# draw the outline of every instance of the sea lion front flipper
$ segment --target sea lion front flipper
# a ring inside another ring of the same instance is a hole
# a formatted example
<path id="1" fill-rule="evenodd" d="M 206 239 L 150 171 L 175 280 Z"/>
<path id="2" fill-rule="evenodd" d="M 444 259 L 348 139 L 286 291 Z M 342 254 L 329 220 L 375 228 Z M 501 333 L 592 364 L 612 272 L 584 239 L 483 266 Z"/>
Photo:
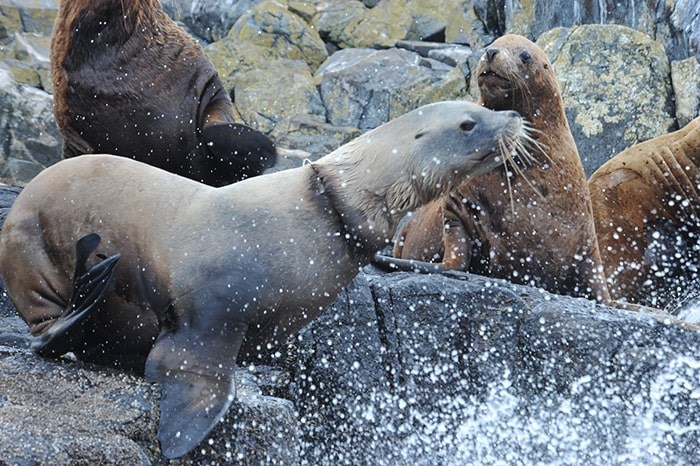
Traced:
<path id="1" fill-rule="evenodd" d="M 80 325 L 92 312 L 99 308 L 111 290 L 116 278 L 115 269 L 121 254 L 115 254 L 103 260 L 88 271 L 86 265 L 87 258 L 95 251 L 100 242 L 99 235 L 92 233 L 79 239 L 76 245 L 76 260 L 71 297 L 62 315 L 40 335 L 32 341 L 31 348 L 37 353 L 46 357 L 56 357 L 79 348 L 82 342 L 82 334 L 83 330 Z"/>
<path id="2" fill-rule="evenodd" d="M 240 180 L 262 174 L 264 170 L 271 167 L 275 164 L 277 157 L 274 143 L 264 134 L 243 124 L 214 122 L 205 124 L 202 130 L 202 136 L 208 152 L 217 160 L 227 161 L 238 172 Z"/>
<path id="3" fill-rule="evenodd" d="M 148 356 L 145 371 L 146 378 L 161 385 L 160 417 L 158 435 L 163 455 L 170 459 L 182 456 L 194 449 L 224 416 L 235 396 L 234 370 L 236 358 L 248 326 L 241 324 L 226 325 L 209 332 L 197 332 L 188 322 L 180 324 L 178 329 L 162 331 Z"/>
<path id="4" fill-rule="evenodd" d="M 405 271 L 422 273 L 427 274 L 447 272 L 453 270 L 443 266 L 441 263 L 435 263 L 427 262 L 411 259 L 404 259 L 392 257 L 377 253 L 372 258 L 371 263 L 376 267 L 383 271 L 388 272 Z"/>

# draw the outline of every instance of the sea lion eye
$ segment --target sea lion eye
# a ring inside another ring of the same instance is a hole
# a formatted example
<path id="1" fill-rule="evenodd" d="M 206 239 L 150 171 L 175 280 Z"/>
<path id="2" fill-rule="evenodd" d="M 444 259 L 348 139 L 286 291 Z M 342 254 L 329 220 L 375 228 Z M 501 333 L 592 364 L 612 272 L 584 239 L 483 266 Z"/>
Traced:
<path id="1" fill-rule="evenodd" d="M 527 63 L 531 60 L 531 56 L 529 52 L 525 51 L 523 51 L 522 53 L 521 51 L 520 57 L 523 62 L 523 63 Z"/>
<path id="2" fill-rule="evenodd" d="M 460 125 L 460 129 L 465 132 L 469 132 L 470 131 L 476 126 L 476 122 L 472 120 L 464 120 Z"/>

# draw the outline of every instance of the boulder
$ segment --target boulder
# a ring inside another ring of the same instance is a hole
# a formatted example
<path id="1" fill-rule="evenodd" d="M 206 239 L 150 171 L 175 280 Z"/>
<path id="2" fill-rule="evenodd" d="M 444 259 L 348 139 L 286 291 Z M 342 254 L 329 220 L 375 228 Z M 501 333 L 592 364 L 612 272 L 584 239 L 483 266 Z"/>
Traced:
<path id="1" fill-rule="evenodd" d="M 700 390 L 699 329 L 659 314 L 611 309 L 582 299 L 557 296 L 539 290 L 466 274 L 424 275 L 407 273 L 379 274 L 370 269 L 360 275 L 333 305 L 300 333 L 294 347 L 297 358 L 290 394 L 299 410 L 305 438 L 303 457 L 307 464 L 693 464 L 700 444 Z"/>
<path id="2" fill-rule="evenodd" d="M 358 128 L 352 127 L 334 126 L 314 116 L 298 114 L 290 117 L 283 118 L 277 122 L 271 136 L 280 146 L 304 151 L 309 154 L 309 160 L 315 160 L 357 137 L 362 133 Z M 279 159 L 274 168 L 288 168 L 300 166 L 303 160 L 295 160 L 288 163 L 282 163 Z"/>
<path id="3" fill-rule="evenodd" d="M 671 72 L 676 109 L 675 114 L 679 127 L 683 127 L 700 114 L 700 82 L 697 77 L 700 76 L 700 64 L 697 58 L 692 57 L 685 60 L 671 62 Z"/>
<path id="4" fill-rule="evenodd" d="M 9 61 L 13 77 L 16 82 L 41 89 L 51 94 L 53 91 L 50 66 L 50 37 L 31 33 L 15 33 L 14 47 L 15 51 L 14 55 L 15 59 Z"/>
<path id="5" fill-rule="evenodd" d="M 671 81 L 670 66 L 662 45 L 642 33 L 623 26 L 609 25 L 586 25 L 570 28 L 557 28 L 542 35 L 537 42 L 549 56 L 559 80 L 568 120 L 579 150 L 587 176 L 612 156 L 632 145 L 676 129 Z"/>
<path id="6" fill-rule="evenodd" d="M 328 0 L 328 1 L 316 3 L 314 12 L 310 19 L 310 23 L 314 29 L 318 31 L 320 37 L 326 42 L 337 48 L 345 46 L 344 42 L 345 36 L 344 30 L 351 23 L 362 17 L 368 10 L 364 4 L 358 1 L 336 0 Z"/>
<path id="7" fill-rule="evenodd" d="M 265 63 L 261 63 L 256 68 L 234 74 L 227 78 L 226 84 L 231 90 L 236 107 L 245 122 L 255 128 L 266 133 L 271 131 L 279 120 L 286 117 L 292 117 L 299 114 L 315 117 L 325 122 L 326 111 L 307 64 L 300 60 L 278 59 Z"/>
<path id="8" fill-rule="evenodd" d="M 0 141 L 4 142 L 0 146 L 0 180 L 13 183 L 26 183 L 42 169 L 60 160 L 63 142 L 54 119 L 53 108 L 53 100 L 51 95 L 34 87 L 14 82 L 9 71 L 0 67 Z"/>
<path id="9" fill-rule="evenodd" d="M 161 0 L 165 11 L 175 20 L 183 23 L 196 35 L 208 42 L 218 41 L 226 35 L 236 21 L 246 12 L 266 0 Z"/>
<path id="10" fill-rule="evenodd" d="M 321 96 L 327 110 L 328 120 L 333 125 L 358 127 L 362 130 L 370 129 L 421 105 L 436 101 L 460 98 L 466 94 L 466 84 L 465 77 L 460 68 L 450 66 L 433 59 L 425 58 L 414 52 L 402 49 L 377 50 L 373 49 L 344 49 L 333 54 L 316 73 L 315 77 L 319 79 Z"/>
<path id="11" fill-rule="evenodd" d="M 370 9 L 366 9 L 360 14 L 352 15 L 344 25 L 343 29 L 337 33 L 337 37 L 335 41 L 340 48 L 391 47 L 396 41 L 409 38 L 409 33 L 413 25 L 413 18 L 403 7 L 392 0 L 381 0 L 376 6 Z"/>
<path id="12" fill-rule="evenodd" d="M 8 31 L 27 33 L 33 33 L 45 36 L 50 36 L 57 13 L 59 4 L 59 0 L 5 0 L 0 6 L 0 30 L 4 29 Z"/>
<path id="13" fill-rule="evenodd" d="M 271 49 L 279 58 L 298 59 L 306 62 L 313 71 L 328 57 L 324 43 L 316 31 L 298 16 L 293 13 L 284 5 L 275 1 L 265 1 L 245 13 L 238 19 L 229 32 L 227 38 L 236 42 L 251 44 Z"/>

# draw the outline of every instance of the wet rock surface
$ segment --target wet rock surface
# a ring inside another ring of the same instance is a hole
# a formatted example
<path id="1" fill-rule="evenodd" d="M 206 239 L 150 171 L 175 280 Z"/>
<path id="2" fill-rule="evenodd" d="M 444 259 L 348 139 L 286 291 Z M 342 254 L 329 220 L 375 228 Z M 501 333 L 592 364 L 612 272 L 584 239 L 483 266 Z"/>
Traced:
<path id="1" fill-rule="evenodd" d="M 697 358 L 698 330 L 662 316 L 607 308 L 581 299 L 563 298 L 530 288 L 460 273 L 429 277 L 407 273 L 388 275 L 370 273 L 360 276 L 323 316 L 309 325 L 298 337 L 300 360 L 292 387 L 296 395 L 307 401 L 299 406 L 302 422 L 314 427 L 305 432 L 308 464 L 362 464 L 369 450 L 393 455 L 385 464 L 500 464 L 583 464 L 692 464 L 698 443 L 700 362 Z"/>

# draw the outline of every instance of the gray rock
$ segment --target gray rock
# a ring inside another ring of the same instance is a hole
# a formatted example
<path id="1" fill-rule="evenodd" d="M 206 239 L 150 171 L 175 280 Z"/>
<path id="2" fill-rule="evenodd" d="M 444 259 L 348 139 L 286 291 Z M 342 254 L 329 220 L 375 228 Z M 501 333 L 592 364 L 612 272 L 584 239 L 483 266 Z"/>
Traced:
<path id="1" fill-rule="evenodd" d="M 453 67 L 459 67 L 467 81 L 470 76 L 469 59 L 473 56 L 472 48 L 458 44 L 450 44 L 434 42 L 418 41 L 399 41 L 395 44 L 397 48 L 405 49 L 419 54 L 424 57 L 433 59 L 441 62 Z"/>
<path id="2" fill-rule="evenodd" d="M 368 10 L 362 3 L 357 1 L 337 0 L 328 0 L 330 1 L 320 2 L 316 5 L 316 10 L 312 18 L 310 23 L 318 32 L 321 38 L 328 42 L 337 45 L 343 41 L 343 32 L 350 22 L 362 16 Z"/>
<path id="3" fill-rule="evenodd" d="M 225 37 L 233 25 L 241 16 L 264 0 L 163 0 L 162 3 L 165 10 L 174 20 L 181 21 L 195 34 L 208 42 L 217 41 Z"/>
<path id="4" fill-rule="evenodd" d="M 700 3 L 690 0 L 672 0 L 661 2 L 640 2 L 636 0 L 603 0 L 599 1 L 577 0 L 475 0 L 466 4 L 451 19 L 446 32 L 446 40 L 469 44 L 476 48 L 481 47 L 506 32 L 521 34 L 535 40 L 545 32 L 556 27 L 571 27 L 584 24 L 615 24 L 628 26 L 645 33 L 663 44 L 670 58 L 678 61 L 700 53 Z"/>
<path id="5" fill-rule="evenodd" d="M 537 42 L 549 56 L 557 74 L 569 123 L 588 176 L 605 161 L 629 146 L 676 129 L 674 113 L 669 63 L 662 45 L 642 33 L 623 26 L 609 25 L 585 25 L 567 29 L 555 29 L 541 36 Z"/>
<path id="6" fill-rule="evenodd" d="M 280 58 L 304 60 L 313 71 L 328 57 L 324 43 L 317 32 L 298 16 L 293 13 L 283 4 L 273 1 L 265 1 L 245 13 L 238 19 L 229 32 L 227 38 L 239 43 L 245 43 L 271 49 Z"/>
<path id="7" fill-rule="evenodd" d="M 332 36 L 337 36 L 337 45 L 342 48 L 391 47 L 398 40 L 407 39 L 413 26 L 413 17 L 400 2 L 389 0 L 381 0 L 375 7 L 365 10 L 361 15 L 354 15 L 344 25 L 343 29 Z"/>
<path id="8" fill-rule="evenodd" d="M 406 273 L 379 276 L 371 270 L 358 278 L 324 314 L 301 332 L 295 345 L 298 361 L 291 394 L 300 410 L 300 419 L 305 427 L 304 464 L 657 464 L 693 464 L 700 441 L 700 389 L 699 330 L 659 315 L 625 311 L 599 306 L 585 300 L 551 295 L 543 291 L 460 273 L 430 276 Z"/>
<path id="9" fill-rule="evenodd" d="M 235 93 L 235 105 L 246 123 L 264 132 L 270 132 L 279 120 L 299 114 L 314 116 L 325 121 L 326 112 L 317 88 L 306 63 L 300 60 L 279 59 L 268 63 L 261 63 L 257 68 L 235 74 L 226 80 L 226 85 Z"/>
<path id="10" fill-rule="evenodd" d="M 50 36 L 57 13 L 59 4 L 58 0 L 4 0 L 0 6 L 0 24 L 10 31 L 26 33 L 34 33 L 46 36 Z"/>
<path id="11" fill-rule="evenodd" d="M 271 136 L 280 146 L 305 151 L 310 155 L 309 159 L 314 160 L 333 151 L 361 134 L 359 128 L 334 126 L 318 118 L 310 115 L 297 114 L 291 117 L 279 120 L 272 131 Z M 281 164 L 285 168 L 300 166 L 303 160 L 296 159 L 283 164 L 278 160 L 275 169 Z"/>
<path id="12" fill-rule="evenodd" d="M 0 68 L 0 141 L 4 141 L 0 147 L 0 180 L 12 183 L 26 183 L 42 169 L 60 160 L 63 142 L 55 122 L 53 112 L 53 98 L 45 92 L 30 86 L 15 83 L 8 71 Z"/>
<path id="13" fill-rule="evenodd" d="M 13 71 L 13 76 L 17 82 L 44 90 L 49 93 L 53 92 L 50 67 L 50 37 L 31 33 L 15 33 L 15 56 L 19 65 Z M 30 80 L 18 79 L 23 76 L 27 76 Z M 32 79 L 35 74 L 37 82 Z M 23 69 L 25 73 L 20 72 Z"/>
<path id="14" fill-rule="evenodd" d="M 675 61 L 671 62 L 671 72 L 675 101 L 676 110 L 675 114 L 678 122 L 679 128 L 685 126 L 700 113 L 700 81 L 698 78 L 700 75 L 700 64 L 697 58 L 692 57 L 682 61 Z"/>
<path id="15" fill-rule="evenodd" d="M 460 98 L 466 94 L 466 82 L 461 70 L 403 49 L 376 50 L 372 49 L 346 49 L 333 54 L 322 66 L 315 75 L 320 81 L 321 96 L 328 113 L 328 121 L 334 125 L 355 127 L 365 130 L 373 128 L 418 106 L 436 101 Z"/>

